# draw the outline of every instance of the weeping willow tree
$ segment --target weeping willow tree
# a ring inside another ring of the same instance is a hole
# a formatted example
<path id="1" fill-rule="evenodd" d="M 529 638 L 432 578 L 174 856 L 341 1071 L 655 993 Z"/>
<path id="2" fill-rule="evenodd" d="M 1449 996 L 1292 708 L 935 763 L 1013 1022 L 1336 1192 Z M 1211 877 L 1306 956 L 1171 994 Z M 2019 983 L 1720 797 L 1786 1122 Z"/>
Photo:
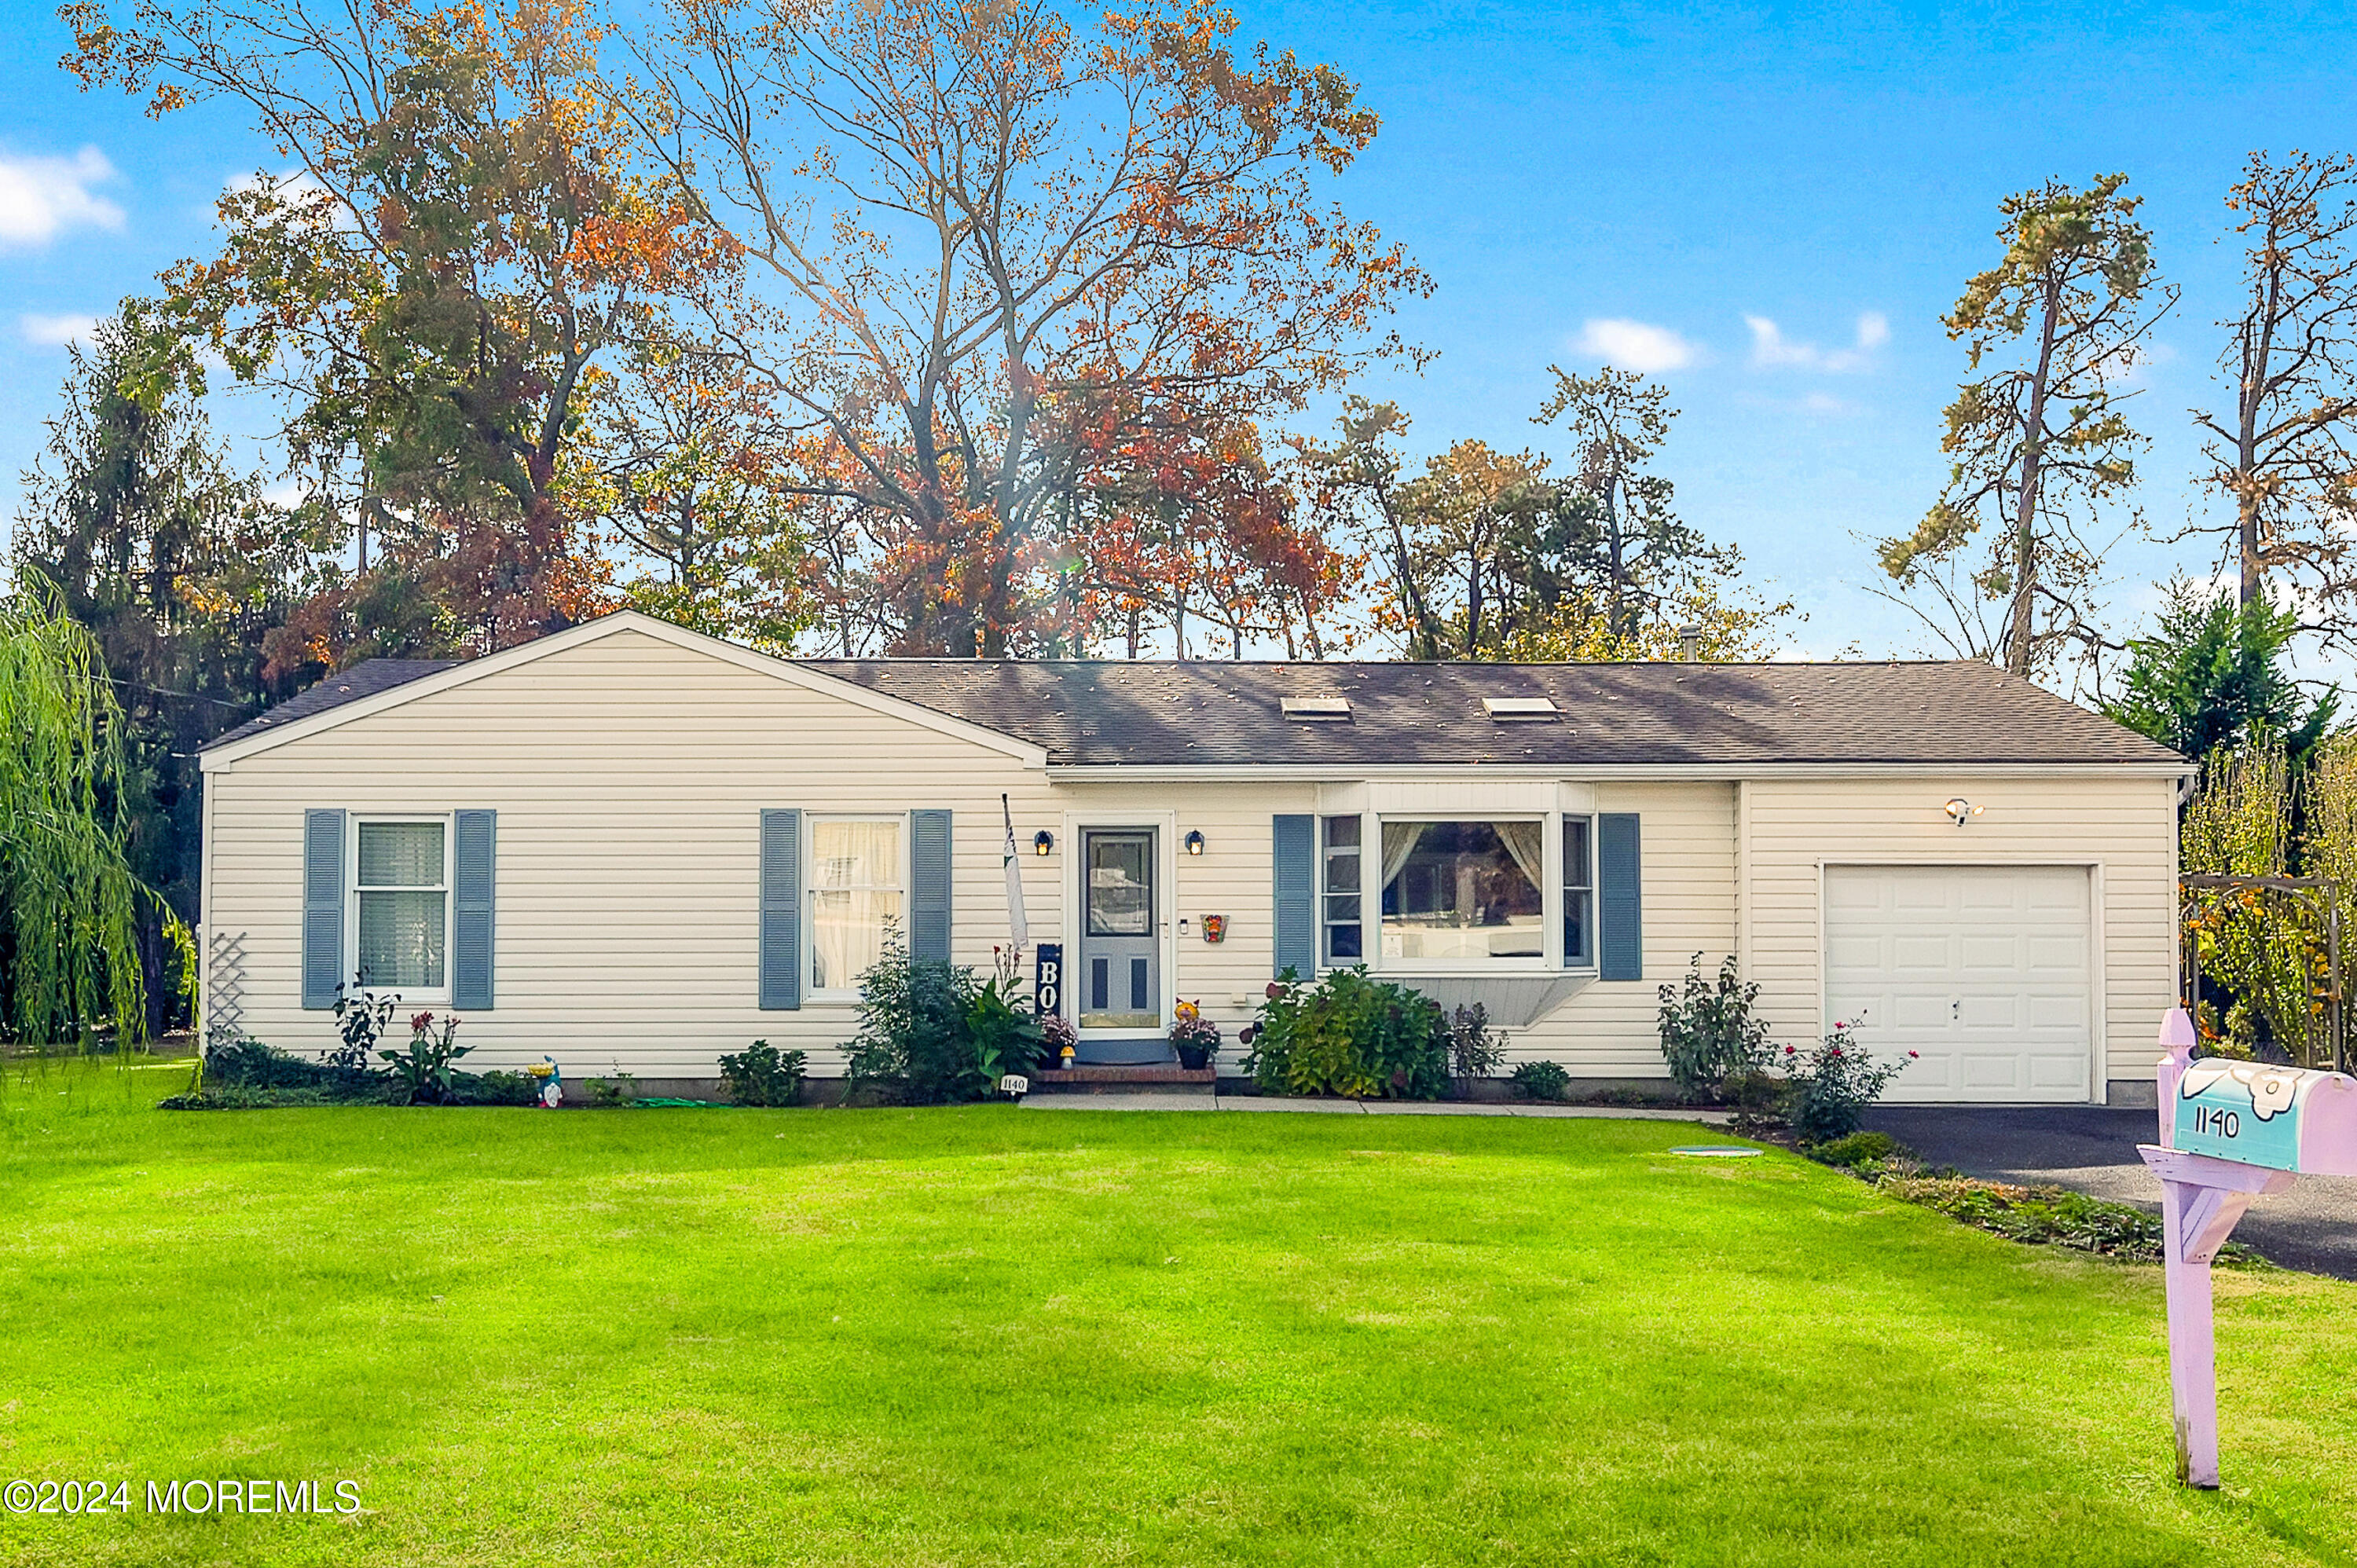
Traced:
<path id="1" fill-rule="evenodd" d="M 63 613 L 50 591 L 21 575 L 13 594 L 0 597 L 0 1038 L 22 1048 L 90 1044 L 94 1029 L 107 1028 L 121 1044 L 136 1043 L 145 1033 L 145 996 L 137 941 L 140 906 L 159 901 L 132 873 L 126 854 L 128 766 L 123 742 L 123 721 L 92 637 Z M 186 927 L 167 918 L 169 938 L 186 949 Z"/>

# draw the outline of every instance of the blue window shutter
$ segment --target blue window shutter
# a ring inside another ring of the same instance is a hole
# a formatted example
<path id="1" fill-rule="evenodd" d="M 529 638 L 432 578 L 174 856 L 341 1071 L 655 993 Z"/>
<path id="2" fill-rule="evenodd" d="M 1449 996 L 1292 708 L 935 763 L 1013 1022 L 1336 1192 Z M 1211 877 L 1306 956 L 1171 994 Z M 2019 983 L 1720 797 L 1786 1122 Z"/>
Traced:
<path id="1" fill-rule="evenodd" d="M 802 811 L 787 809 L 760 811 L 759 1008 L 765 1010 L 799 1009 L 802 972 L 801 955 Z"/>
<path id="2" fill-rule="evenodd" d="M 952 812 L 947 810 L 919 810 L 909 812 L 910 830 L 909 946 L 911 960 L 948 963 L 952 951 Z"/>
<path id="3" fill-rule="evenodd" d="M 1317 966 L 1315 818 L 1307 814 L 1279 814 L 1273 817 L 1274 940 L 1273 965 L 1277 975 L 1291 968 L 1303 980 L 1314 979 Z"/>
<path id="4" fill-rule="evenodd" d="M 338 988 L 346 979 L 342 944 L 344 930 L 344 857 L 346 813 L 342 809 L 306 811 L 304 829 L 304 900 L 301 971 L 302 1008 L 332 1009 L 338 998 Z"/>
<path id="5" fill-rule="evenodd" d="M 1598 817 L 1598 945 L 1599 977 L 1605 981 L 1642 979 L 1641 861 L 1639 815 L 1632 813 L 1603 813 Z"/>
<path id="6" fill-rule="evenodd" d="M 496 812 L 490 810 L 463 810 L 454 812 L 452 879 L 453 925 L 451 972 L 451 1004 L 454 1010 L 488 1010 L 493 1008 L 494 976 Z"/>

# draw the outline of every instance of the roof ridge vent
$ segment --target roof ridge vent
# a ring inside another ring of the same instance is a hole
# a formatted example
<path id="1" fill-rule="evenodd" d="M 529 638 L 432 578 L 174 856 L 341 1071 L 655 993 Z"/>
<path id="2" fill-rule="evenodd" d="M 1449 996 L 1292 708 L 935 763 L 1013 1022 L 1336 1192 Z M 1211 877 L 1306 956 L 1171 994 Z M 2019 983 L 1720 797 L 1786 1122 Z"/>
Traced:
<path id="1" fill-rule="evenodd" d="M 1561 712 L 1552 698 L 1544 696 L 1484 696 L 1481 701 L 1485 714 L 1494 722 L 1544 722 L 1559 719 Z"/>
<path id="2" fill-rule="evenodd" d="M 1351 700 L 1338 693 L 1299 696 L 1286 695 L 1280 698 L 1281 712 L 1286 719 L 1300 722 L 1353 722 L 1353 711 Z"/>

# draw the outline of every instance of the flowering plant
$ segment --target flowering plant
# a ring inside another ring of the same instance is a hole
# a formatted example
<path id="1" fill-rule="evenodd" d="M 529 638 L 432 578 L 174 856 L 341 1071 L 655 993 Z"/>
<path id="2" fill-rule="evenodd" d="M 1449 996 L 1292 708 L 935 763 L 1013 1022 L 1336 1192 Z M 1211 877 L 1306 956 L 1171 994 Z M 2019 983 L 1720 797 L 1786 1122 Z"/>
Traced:
<path id="1" fill-rule="evenodd" d="M 1807 1143 L 1820 1143 L 1857 1132 L 1863 1111 L 1876 1101 L 1896 1075 L 1919 1056 L 1910 1049 L 1903 1059 L 1878 1061 L 1848 1034 L 1848 1025 L 1839 1021 L 1817 1046 L 1805 1053 L 1792 1046 L 1783 1047 L 1785 1112 L 1794 1131 Z"/>
<path id="2" fill-rule="evenodd" d="M 1206 1065 L 1222 1042 L 1222 1032 L 1217 1024 L 1202 1016 L 1200 1002 L 1179 1001 L 1174 1006 L 1175 1020 L 1168 1036 L 1184 1067 L 1197 1070 Z"/>

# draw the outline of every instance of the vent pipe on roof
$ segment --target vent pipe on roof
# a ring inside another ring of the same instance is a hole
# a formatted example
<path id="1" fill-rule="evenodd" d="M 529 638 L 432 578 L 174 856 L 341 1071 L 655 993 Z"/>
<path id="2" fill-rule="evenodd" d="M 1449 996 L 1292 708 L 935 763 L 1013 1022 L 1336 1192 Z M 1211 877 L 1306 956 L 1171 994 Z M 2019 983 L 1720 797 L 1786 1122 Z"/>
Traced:
<path id="1" fill-rule="evenodd" d="M 1704 628 L 1697 624 L 1687 624 L 1677 628 L 1681 660 L 1686 662 L 1699 661 Z"/>

